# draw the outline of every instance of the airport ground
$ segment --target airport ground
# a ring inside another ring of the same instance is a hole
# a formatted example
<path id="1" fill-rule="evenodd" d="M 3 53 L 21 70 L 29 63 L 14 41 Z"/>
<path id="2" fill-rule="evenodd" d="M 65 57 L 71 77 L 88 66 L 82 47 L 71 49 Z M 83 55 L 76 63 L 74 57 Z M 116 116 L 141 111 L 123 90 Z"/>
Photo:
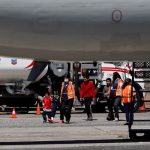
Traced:
<path id="1" fill-rule="evenodd" d="M 124 113 L 120 113 L 120 122 L 108 121 L 106 119 L 107 113 L 93 113 L 94 121 L 86 121 L 86 114 L 81 111 L 83 110 L 73 111 L 70 124 L 58 124 L 59 116 L 59 111 L 56 115 L 54 124 L 47 123 L 43 124 L 41 115 L 36 115 L 34 111 L 30 111 L 29 114 L 17 114 L 17 118 L 11 118 L 11 113 L 0 113 L 0 149 L 60 149 L 66 149 L 66 150 L 70 149 L 75 150 L 77 149 L 82 150 L 86 149 L 87 150 L 96 150 L 101 149 L 105 150 L 116 149 L 120 150 L 121 149 L 127 149 L 131 150 L 134 149 L 149 149 L 150 145 L 149 141 L 133 140 L 129 140 L 128 130 L 128 126 L 124 126 L 125 120 Z M 135 114 L 135 119 L 134 124 L 132 128 L 144 128 L 149 129 L 150 119 L 150 111 L 144 112 L 139 112 Z"/>

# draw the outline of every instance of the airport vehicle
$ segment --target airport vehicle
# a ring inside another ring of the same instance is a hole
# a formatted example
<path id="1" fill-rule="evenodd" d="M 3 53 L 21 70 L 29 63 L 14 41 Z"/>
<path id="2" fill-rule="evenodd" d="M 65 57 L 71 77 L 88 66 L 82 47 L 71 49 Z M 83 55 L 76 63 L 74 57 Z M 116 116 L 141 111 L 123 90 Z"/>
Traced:
<path id="1" fill-rule="evenodd" d="M 35 99 L 35 98 L 37 94 L 42 95 L 43 95 L 45 91 L 49 85 L 55 82 L 55 87 L 57 88 L 61 87 L 59 86 L 62 81 L 63 77 L 68 71 L 69 67 L 68 63 L 62 62 L 48 62 L 46 63 L 46 67 L 42 68 L 34 80 L 35 81 L 28 81 L 29 76 L 32 71 L 33 71 L 32 68 L 38 65 L 40 69 L 40 65 L 35 61 L 31 59 L 23 59 L 19 58 L 3 57 L 1 55 L 0 60 L 0 101 L 1 109 L 3 109 L 7 106 L 26 108 L 26 111 L 28 111 L 30 106 L 31 107 L 35 106 L 37 99 Z M 33 72 L 34 76 L 35 72 Z M 56 89 L 54 90 L 58 90 L 60 89 Z"/>
<path id="2" fill-rule="evenodd" d="M 106 84 L 106 80 L 107 78 L 111 78 L 112 80 L 113 74 L 114 72 L 118 72 L 123 80 L 127 79 L 125 78 L 130 78 L 132 79 L 131 73 L 132 69 L 132 62 L 129 62 L 126 61 L 122 62 L 100 62 L 93 64 L 93 62 L 81 62 L 81 66 L 79 72 L 79 84 L 83 81 L 83 77 L 85 73 L 88 73 L 90 75 L 90 79 L 94 81 L 95 85 L 97 88 L 97 96 L 95 101 L 92 106 L 93 112 L 104 112 L 107 105 L 106 99 L 104 98 L 103 93 L 103 88 Z M 135 98 L 135 111 L 136 111 L 142 102 L 141 102 L 144 97 L 145 93 L 139 91 L 139 88 L 142 89 L 146 88 L 145 87 L 143 78 L 137 79 L 138 78 L 134 78 L 135 83 L 134 86 L 137 86 L 132 90 L 136 91 L 136 95 L 134 92 Z M 123 106 L 120 105 L 120 106 L 123 112 Z M 136 96 L 137 94 L 141 96 L 137 98 Z M 140 83 L 137 83 L 138 82 Z"/>

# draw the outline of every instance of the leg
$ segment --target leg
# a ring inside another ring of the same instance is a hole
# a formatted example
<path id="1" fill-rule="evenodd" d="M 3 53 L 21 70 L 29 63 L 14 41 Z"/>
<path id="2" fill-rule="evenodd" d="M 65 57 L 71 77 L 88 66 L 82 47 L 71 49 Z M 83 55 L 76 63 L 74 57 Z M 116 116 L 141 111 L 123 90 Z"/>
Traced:
<path id="1" fill-rule="evenodd" d="M 129 117 L 130 109 L 129 111 L 130 107 L 128 103 L 124 103 L 125 114 L 126 118 L 126 122 L 129 123 Z"/>
<path id="2" fill-rule="evenodd" d="M 121 97 L 120 96 L 116 96 L 118 97 L 115 97 L 114 102 L 114 107 L 115 115 L 115 119 L 118 119 L 119 121 L 119 112 L 118 114 L 119 105 L 121 101 Z"/>
<path id="3" fill-rule="evenodd" d="M 113 103 L 111 99 L 107 99 L 108 110 L 109 112 L 108 113 L 107 120 L 114 120 L 113 108 L 111 107 L 113 107 Z"/>
<path id="4" fill-rule="evenodd" d="M 130 110 L 129 117 L 130 115 L 129 119 L 129 123 L 132 125 L 133 124 L 134 116 L 134 111 L 133 113 L 134 108 L 134 104 L 132 103 L 130 103 L 130 108 L 129 106 Z"/>
<path id="5" fill-rule="evenodd" d="M 49 111 L 46 112 L 49 120 L 51 119 L 52 115 L 53 114 Z"/>
<path id="6" fill-rule="evenodd" d="M 60 120 L 64 121 L 65 109 L 65 103 L 63 102 L 60 108 Z"/>
<path id="7" fill-rule="evenodd" d="M 57 108 L 57 103 L 55 102 L 53 102 L 52 111 L 52 117 L 55 117 L 56 112 Z"/>
<path id="8" fill-rule="evenodd" d="M 87 118 L 88 120 L 92 120 L 92 114 L 91 107 L 91 103 L 92 99 L 90 98 L 86 98 L 85 101 L 85 107 L 87 114 Z"/>
<path id="9" fill-rule="evenodd" d="M 68 109 L 66 111 L 66 120 L 69 124 L 71 116 L 71 112 L 73 104 L 73 99 L 69 99 L 68 102 L 68 108 L 67 106 Z"/>
<path id="10" fill-rule="evenodd" d="M 46 116 L 46 112 L 43 110 L 42 116 L 43 118 L 43 122 L 46 122 L 47 120 Z"/>

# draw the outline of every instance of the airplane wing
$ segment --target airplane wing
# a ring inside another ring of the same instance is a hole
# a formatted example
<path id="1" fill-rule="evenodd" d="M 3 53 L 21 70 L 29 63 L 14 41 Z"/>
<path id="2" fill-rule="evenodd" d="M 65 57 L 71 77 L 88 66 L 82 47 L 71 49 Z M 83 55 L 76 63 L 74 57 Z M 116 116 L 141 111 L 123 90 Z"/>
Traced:
<path id="1" fill-rule="evenodd" d="M 30 58 L 42 61 L 54 60 L 67 61 L 86 61 L 90 60 L 95 61 L 99 60 L 108 61 L 118 61 L 122 60 L 133 61 L 148 61 L 150 54 L 150 29 L 149 31 L 150 20 L 149 13 L 150 1 L 142 0 L 134 1 L 136 0 L 119 0 L 121 1 L 111 0 L 73 0 L 69 1 L 65 0 L 58 1 L 54 0 L 12 0 L 0 0 L 0 55 L 2 56 Z"/>

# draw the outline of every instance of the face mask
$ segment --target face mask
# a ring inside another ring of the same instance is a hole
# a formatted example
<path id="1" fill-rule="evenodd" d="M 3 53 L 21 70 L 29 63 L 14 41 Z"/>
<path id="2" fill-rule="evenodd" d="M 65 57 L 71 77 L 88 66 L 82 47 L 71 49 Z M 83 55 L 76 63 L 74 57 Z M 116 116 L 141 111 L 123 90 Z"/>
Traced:
<path id="1" fill-rule="evenodd" d="M 64 79 L 64 82 L 68 82 L 68 79 Z"/>

